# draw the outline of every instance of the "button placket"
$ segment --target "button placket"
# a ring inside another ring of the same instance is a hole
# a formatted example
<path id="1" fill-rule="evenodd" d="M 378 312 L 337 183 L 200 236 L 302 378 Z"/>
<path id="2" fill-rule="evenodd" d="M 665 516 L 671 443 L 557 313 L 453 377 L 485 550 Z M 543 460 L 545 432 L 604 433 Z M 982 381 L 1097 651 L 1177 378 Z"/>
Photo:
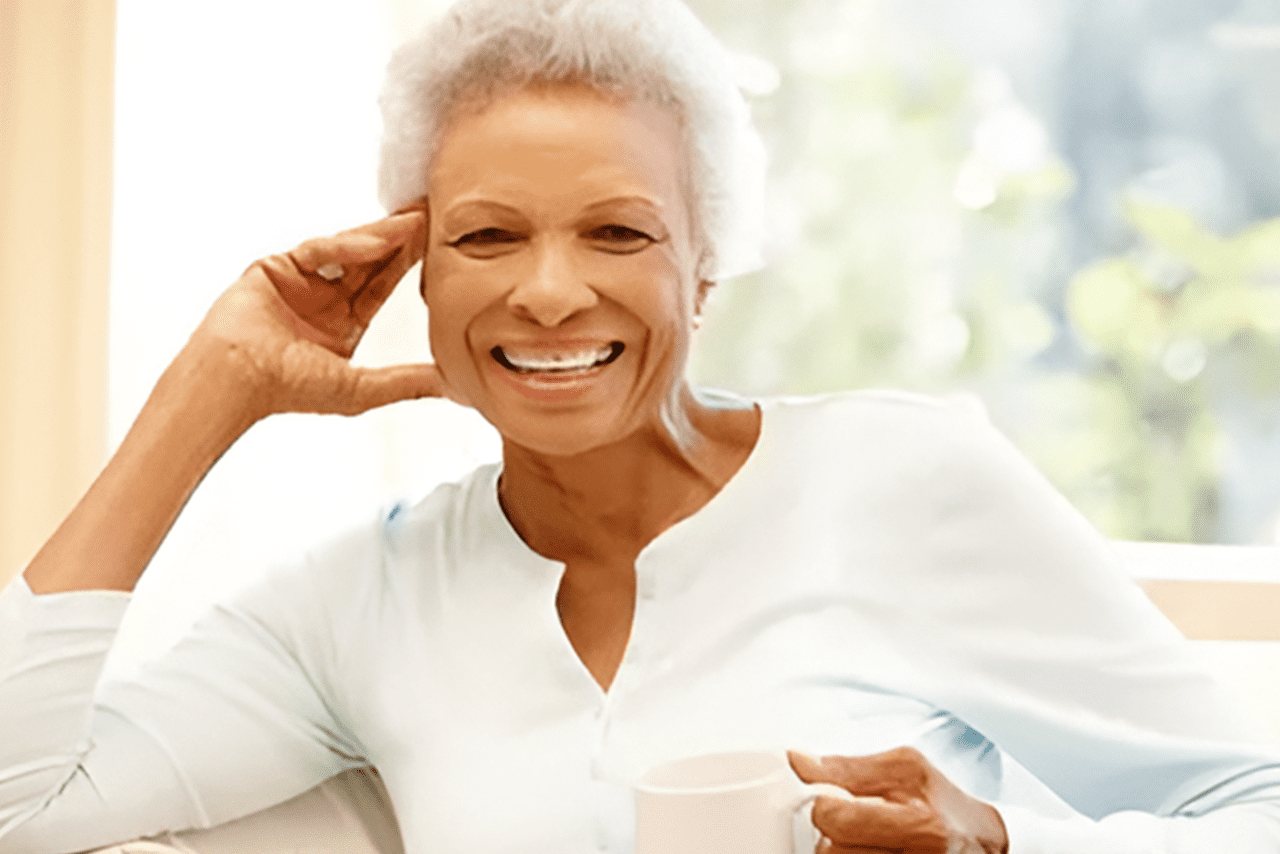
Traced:
<path id="1" fill-rule="evenodd" d="M 655 645 L 659 640 L 652 630 L 652 608 L 658 592 L 657 574 L 638 562 L 636 569 L 636 601 L 631 633 L 624 656 L 610 689 L 603 694 L 593 714 L 594 740 L 590 764 L 592 811 L 594 815 L 597 851 L 621 851 L 629 845 L 626 832 L 632 821 L 632 792 L 630 784 L 610 771 L 611 730 L 620 708 L 626 704 L 627 691 L 638 667 L 641 676 L 648 670 L 658 650 Z"/>

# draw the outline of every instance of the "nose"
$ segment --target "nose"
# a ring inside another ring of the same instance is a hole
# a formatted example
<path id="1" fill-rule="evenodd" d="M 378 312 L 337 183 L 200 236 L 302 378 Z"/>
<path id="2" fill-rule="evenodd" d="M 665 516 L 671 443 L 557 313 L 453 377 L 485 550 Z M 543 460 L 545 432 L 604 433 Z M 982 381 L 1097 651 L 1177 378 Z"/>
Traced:
<path id="1" fill-rule="evenodd" d="M 507 298 L 508 308 L 519 317 L 549 328 L 557 326 L 577 314 L 598 304 L 598 293 L 589 286 L 572 260 L 570 251 L 563 247 L 545 245 L 535 250 L 532 270 L 520 280 Z"/>

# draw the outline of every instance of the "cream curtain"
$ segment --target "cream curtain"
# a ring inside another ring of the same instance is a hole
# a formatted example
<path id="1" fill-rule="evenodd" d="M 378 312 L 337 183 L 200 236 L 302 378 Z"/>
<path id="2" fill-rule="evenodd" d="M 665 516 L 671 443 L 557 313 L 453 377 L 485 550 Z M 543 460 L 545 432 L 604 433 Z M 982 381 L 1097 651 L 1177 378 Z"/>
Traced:
<path id="1" fill-rule="evenodd" d="M 109 257 L 115 0 L 0 0 L 0 413 L 0 583 L 22 568 L 76 501 L 103 463 L 105 434 L 107 291 Z"/>

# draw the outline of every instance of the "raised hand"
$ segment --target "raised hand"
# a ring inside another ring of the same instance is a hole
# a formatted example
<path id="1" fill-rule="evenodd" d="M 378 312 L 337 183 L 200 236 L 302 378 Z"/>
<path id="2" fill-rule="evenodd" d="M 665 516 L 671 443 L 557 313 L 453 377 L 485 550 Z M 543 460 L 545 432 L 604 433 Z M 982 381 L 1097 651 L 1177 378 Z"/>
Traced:
<path id="1" fill-rule="evenodd" d="M 917 750 L 905 746 L 880 754 L 858 757 L 830 756 L 816 759 L 793 751 L 789 755 L 793 768 L 803 781 L 832 783 L 867 799 L 851 802 L 820 796 L 813 807 L 812 821 L 823 837 L 816 850 L 817 854 L 843 854 L 869 852 L 901 854 L 1007 854 L 1008 840 L 1002 819 L 992 806 L 967 795 L 943 775 Z"/>
<path id="2" fill-rule="evenodd" d="M 401 278 L 424 253 L 426 211 L 415 209 L 330 237 L 307 241 L 291 252 L 256 262 L 218 299 L 176 359 L 163 374 L 128 434 L 100 476 L 25 571 L 27 582 L 36 593 L 92 589 L 131 590 L 194 489 L 218 458 L 258 419 L 277 412 L 318 412 L 352 414 L 403 399 L 447 394 L 446 386 L 433 364 L 354 368 L 348 361 L 371 320 Z"/>
<path id="3" fill-rule="evenodd" d="M 426 364 L 373 368 L 354 368 L 348 362 L 370 322 L 404 274 L 422 256 L 426 231 L 426 209 L 419 207 L 328 237 L 308 240 L 291 251 L 255 262 L 216 302 L 188 345 L 230 362 L 241 373 L 248 402 L 256 419 L 276 412 L 316 412 L 354 414 L 403 399 L 446 394 L 436 367 Z"/>

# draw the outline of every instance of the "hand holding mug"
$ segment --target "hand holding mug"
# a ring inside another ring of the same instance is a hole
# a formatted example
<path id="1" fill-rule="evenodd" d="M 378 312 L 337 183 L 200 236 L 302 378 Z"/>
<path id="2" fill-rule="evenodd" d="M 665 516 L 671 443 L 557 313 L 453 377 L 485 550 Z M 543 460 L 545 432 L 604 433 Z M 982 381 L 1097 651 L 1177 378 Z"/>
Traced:
<path id="1" fill-rule="evenodd" d="M 796 774 L 805 782 L 834 784 L 857 796 L 874 796 L 880 800 L 860 798 L 854 802 L 821 796 L 813 806 L 812 821 L 823 836 L 816 854 L 842 854 L 846 852 L 898 852 L 902 854 L 1006 854 L 1009 844 L 1004 824 L 995 808 L 962 792 L 916 749 L 904 747 L 879 754 L 859 757 L 830 756 L 817 759 L 795 752 L 788 753 Z"/>
<path id="2" fill-rule="evenodd" d="M 819 783 L 807 785 L 795 776 L 782 753 L 748 751 L 701 755 L 665 763 L 647 771 L 636 784 L 636 854 L 809 854 L 817 837 L 801 809 L 820 797 L 853 799 L 852 795 L 835 786 Z"/>

